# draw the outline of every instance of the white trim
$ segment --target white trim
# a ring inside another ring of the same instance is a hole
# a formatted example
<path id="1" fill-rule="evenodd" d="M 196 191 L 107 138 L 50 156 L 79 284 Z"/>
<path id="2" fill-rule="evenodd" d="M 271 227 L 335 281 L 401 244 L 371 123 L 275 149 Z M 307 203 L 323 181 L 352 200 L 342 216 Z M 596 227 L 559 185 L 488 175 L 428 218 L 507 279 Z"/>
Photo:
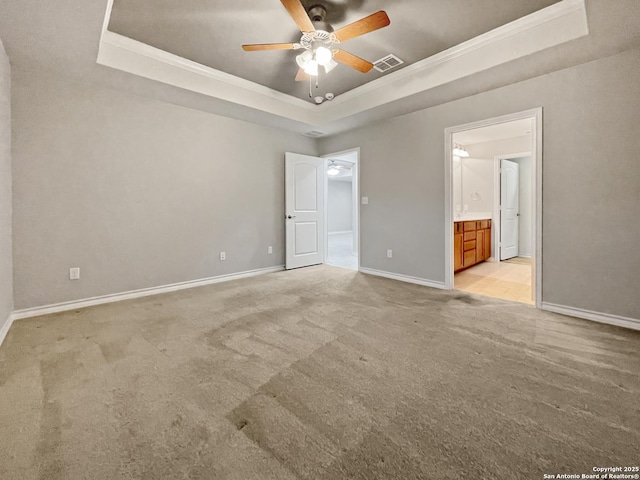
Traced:
<path id="1" fill-rule="evenodd" d="M 533 199 L 535 207 L 533 231 L 533 263 L 532 275 L 534 279 L 532 287 L 536 308 L 541 308 L 542 302 L 542 177 L 543 149 L 542 108 L 535 108 L 528 110 L 447 128 L 444 133 L 445 143 L 445 279 L 445 288 L 451 290 L 454 286 L 453 257 L 453 224 L 454 220 L 453 205 L 452 140 L 455 133 L 508 122 L 530 118 L 535 121 L 532 133 L 534 139 L 531 154 L 534 172 L 532 183 Z M 493 250 L 494 257 L 497 252 Z"/>
<path id="2" fill-rule="evenodd" d="M 580 38 L 589 34 L 585 0 L 563 0 L 557 3 L 485 33 L 437 54 L 336 97 L 332 102 L 327 102 L 321 106 L 324 112 L 329 113 L 329 106 L 333 115 L 324 119 L 327 123 L 445 84 L 549 48 Z M 337 114 L 332 110 L 345 110 Z"/>
<path id="3" fill-rule="evenodd" d="M 104 35 L 106 31 L 107 33 L 108 31 L 108 27 L 110 22 L 113 6 L 114 0 L 107 0 L 107 4 L 105 16 L 103 23 L 102 29 L 101 30 L 101 34 Z"/>
<path id="4" fill-rule="evenodd" d="M 446 285 L 442 282 L 438 282 L 421 278 L 399 274 L 367 268 L 359 267 L 359 272 L 370 275 L 382 277 L 399 281 L 443 290 L 446 289 Z"/>
<path id="5" fill-rule="evenodd" d="M 315 128 L 324 126 L 341 119 L 439 86 L 576 39 L 589 35 L 585 0 L 564 0 L 486 33 L 336 97 L 333 101 L 317 105 L 185 59 L 107 30 L 113 1 L 109 1 L 99 48 L 97 63 L 168 84 L 305 123 Z"/>
<path id="6" fill-rule="evenodd" d="M 0 346 L 2 345 L 5 339 L 8 334 L 9 330 L 12 325 L 14 320 L 14 316 L 13 314 L 9 314 L 0 330 Z"/>
<path id="7" fill-rule="evenodd" d="M 542 232 L 543 234 L 543 159 L 543 112 L 542 108 L 538 108 L 535 117 L 535 134 L 533 146 L 532 158 L 534 173 L 532 177 L 532 191 L 534 195 L 533 204 L 535 209 L 533 230 L 532 234 L 534 242 L 532 249 L 532 275 L 535 280 L 533 295 L 536 308 L 542 308 L 542 279 L 543 273 L 542 269 L 543 239 Z"/>
<path id="8" fill-rule="evenodd" d="M 256 83 L 201 64 L 135 40 L 107 30 L 104 33 L 102 43 L 153 59 L 159 60 L 172 66 L 181 68 L 188 71 L 206 76 L 244 89 L 252 92 L 274 97 L 280 100 L 302 108 L 308 110 L 314 110 L 314 104 L 286 94 Z M 100 57 L 98 57 L 98 63 L 100 63 Z"/>
<path id="9" fill-rule="evenodd" d="M 328 232 L 328 235 L 334 235 L 349 234 L 354 233 L 350 230 L 348 231 L 344 231 Z"/>
<path id="10" fill-rule="evenodd" d="M 106 31 L 102 34 L 96 63 L 187 90 L 281 116 L 292 120 L 311 125 L 317 106 L 308 102 L 258 84 L 200 64 L 110 31 Z"/>
<path id="11" fill-rule="evenodd" d="M 548 311 L 587 320 L 636 330 L 640 330 L 640 319 L 636 319 L 610 314 L 598 312 L 572 307 L 565 306 L 551 303 L 543 302 L 542 305 L 542 309 Z"/>
<path id="12" fill-rule="evenodd" d="M 14 311 L 12 315 L 12 321 L 15 320 L 33 317 L 104 304 L 139 298 L 167 293 L 224 282 L 270 273 L 278 272 L 284 270 L 284 266 L 277 266 L 223 275 L 202 279 L 137 290 L 101 296 L 26 309 Z"/>

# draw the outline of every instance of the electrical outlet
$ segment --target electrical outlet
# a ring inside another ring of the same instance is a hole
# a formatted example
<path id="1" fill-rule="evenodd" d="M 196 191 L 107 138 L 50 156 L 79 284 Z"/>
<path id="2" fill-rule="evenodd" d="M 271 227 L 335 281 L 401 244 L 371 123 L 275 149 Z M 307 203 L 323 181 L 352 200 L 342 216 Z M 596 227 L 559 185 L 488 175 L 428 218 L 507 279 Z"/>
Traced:
<path id="1" fill-rule="evenodd" d="M 220 259 L 221 261 L 225 261 L 226 259 L 226 252 L 220 252 Z"/>
<path id="2" fill-rule="evenodd" d="M 80 268 L 78 267 L 73 267 L 69 269 L 69 279 L 72 280 L 76 280 L 80 279 Z"/>
<path id="3" fill-rule="evenodd" d="M 272 254 L 273 252 L 273 248 L 272 246 L 268 246 L 268 254 Z"/>
<path id="4" fill-rule="evenodd" d="M 387 258 L 392 258 L 393 253 L 391 249 L 387 250 Z"/>

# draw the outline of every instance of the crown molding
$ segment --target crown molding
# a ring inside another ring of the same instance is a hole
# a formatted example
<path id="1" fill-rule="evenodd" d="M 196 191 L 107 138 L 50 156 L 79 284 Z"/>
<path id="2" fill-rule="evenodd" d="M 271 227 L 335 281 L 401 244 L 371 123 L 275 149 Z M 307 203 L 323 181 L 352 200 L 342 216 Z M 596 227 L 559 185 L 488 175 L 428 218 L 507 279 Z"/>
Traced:
<path id="1" fill-rule="evenodd" d="M 509 62 L 568 42 L 580 38 L 589 34 L 586 11 L 585 0 L 564 0 L 560 2 L 504 25 L 472 39 L 338 96 L 329 104 L 321 104 L 321 110 L 324 115 L 320 123 L 326 124 L 454 81 Z"/>
<path id="2" fill-rule="evenodd" d="M 96 63 L 191 91 L 277 115 L 305 123 L 313 123 L 314 105 L 299 99 L 258 84 L 203 65 L 107 30 L 102 34 Z"/>
<path id="3" fill-rule="evenodd" d="M 584 0 L 564 0 L 416 63 L 361 86 L 319 106 L 258 84 L 197 63 L 107 30 L 114 0 L 109 0 L 101 37 L 97 63 L 167 84 L 320 128 L 337 121 L 480 72 L 588 35 L 589 31 Z"/>

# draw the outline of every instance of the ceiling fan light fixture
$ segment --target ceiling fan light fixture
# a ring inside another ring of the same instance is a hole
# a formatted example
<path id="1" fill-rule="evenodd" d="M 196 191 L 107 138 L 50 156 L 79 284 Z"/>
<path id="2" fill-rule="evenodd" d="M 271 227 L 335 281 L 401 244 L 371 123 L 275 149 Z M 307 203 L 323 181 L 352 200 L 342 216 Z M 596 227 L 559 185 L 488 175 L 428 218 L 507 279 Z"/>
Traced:
<path id="1" fill-rule="evenodd" d="M 309 60 L 304 68 L 305 73 L 306 73 L 311 76 L 317 76 L 318 74 L 318 65 L 317 61 L 313 60 Z"/>
<path id="2" fill-rule="evenodd" d="M 331 50 L 325 47 L 321 46 L 316 49 L 315 54 L 315 59 L 318 64 L 322 66 L 326 66 L 330 61 L 331 63 L 333 54 Z"/>
<path id="3" fill-rule="evenodd" d="M 313 54 L 309 51 L 304 51 L 304 52 L 297 56 L 296 57 L 296 62 L 300 68 L 305 69 L 309 61 L 312 60 Z"/>
<path id="4" fill-rule="evenodd" d="M 332 59 L 324 65 L 325 72 L 328 74 L 331 71 L 339 64 Z"/>

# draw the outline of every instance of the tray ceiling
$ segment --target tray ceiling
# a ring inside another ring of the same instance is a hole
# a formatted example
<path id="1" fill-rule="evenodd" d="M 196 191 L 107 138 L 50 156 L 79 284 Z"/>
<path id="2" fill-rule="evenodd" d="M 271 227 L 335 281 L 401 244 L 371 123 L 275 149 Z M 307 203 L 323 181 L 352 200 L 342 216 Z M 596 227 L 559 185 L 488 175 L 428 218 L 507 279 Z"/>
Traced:
<path id="1" fill-rule="evenodd" d="M 309 99 L 309 83 L 293 81 L 298 69 L 294 59 L 299 52 L 287 51 L 244 52 L 240 45 L 247 43 L 297 42 L 301 36 L 295 24 L 278 0 L 159 0 L 114 0 L 108 30 L 209 67 L 301 99 Z M 391 19 L 391 26 L 344 43 L 343 49 L 374 62 L 392 52 L 406 63 L 384 74 L 373 70 L 365 75 L 341 64 L 327 76 L 321 75 L 319 89 L 313 89 L 315 95 L 324 95 L 329 92 L 339 95 L 448 49 L 463 42 L 558 2 L 558 0 L 530 0 L 524 1 L 502 0 L 406 0 L 395 2 L 376 0 L 302 0 L 305 7 L 320 3 L 327 8 L 327 19 L 336 29 L 379 10 L 385 10 Z"/>

